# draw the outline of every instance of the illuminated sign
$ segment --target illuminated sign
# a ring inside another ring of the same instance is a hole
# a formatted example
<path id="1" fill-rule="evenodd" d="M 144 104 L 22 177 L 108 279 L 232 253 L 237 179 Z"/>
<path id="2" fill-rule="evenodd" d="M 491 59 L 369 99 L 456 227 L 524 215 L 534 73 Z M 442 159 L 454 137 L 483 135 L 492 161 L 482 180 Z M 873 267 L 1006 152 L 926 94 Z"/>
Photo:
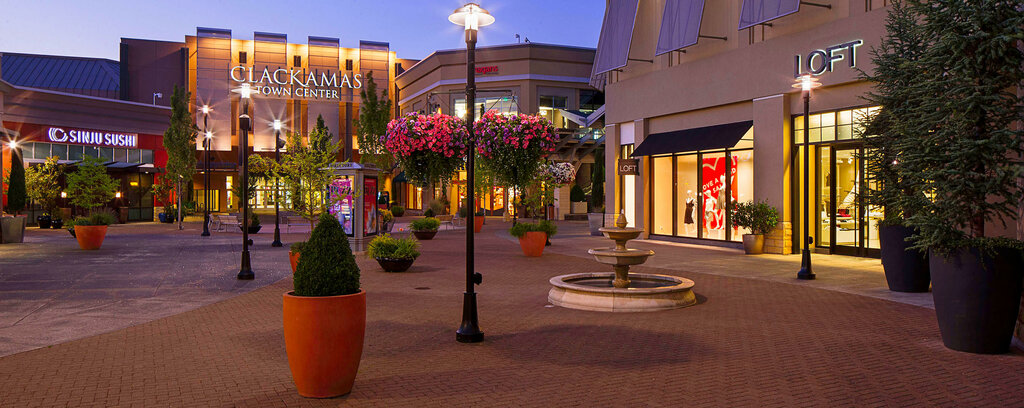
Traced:
<path id="1" fill-rule="evenodd" d="M 76 129 L 68 129 L 57 127 L 50 127 L 47 132 L 48 137 L 51 142 L 104 146 L 127 147 L 137 147 L 138 139 L 138 135 L 133 133 L 122 133 Z"/>
<path id="2" fill-rule="evenodd" d="M 638 159 L 618 159 L 618 175 L 638 175 Z"/>
<path id="3" fill-rule="evenodd" d="M 233 81 L 239 83 L 250 83 L 254 94 L 276 97 L 326 99 L 340 99 L 339 91 L 343 89 L 358 89 L 362 87 L 361 74 L 355 74 L 350 78 L 348 74 L 338 76 L 336 72 L 310 72 L 300 69 L 289 69 L 279 68 L 272 70 L 268 67 L 264 67 L 261 71 L 253 67 L 239 65 L 232 68 L 229 75 Z"/>
<path id="4" fill-rule="evenodd" d="M 477 75 L 499 74 L 499 66 L 484 66 L 482 67 L 475 67 L 475 71 Z"/>
<path id="5" fill-rule="evenodd" d="M 816 76 L 828 72 L 832 72 L 834 63 L 846 59 L 851 68 L 856 67 L 856 56 L 857 48 L 863 44 L 863 40 L 855 40 L 835 45 L 822 49 L 811 51 L 805 58 L 798 54 L 794 58 L 794 77 L 798 77 L 802 75 L 806 72 Z"/>

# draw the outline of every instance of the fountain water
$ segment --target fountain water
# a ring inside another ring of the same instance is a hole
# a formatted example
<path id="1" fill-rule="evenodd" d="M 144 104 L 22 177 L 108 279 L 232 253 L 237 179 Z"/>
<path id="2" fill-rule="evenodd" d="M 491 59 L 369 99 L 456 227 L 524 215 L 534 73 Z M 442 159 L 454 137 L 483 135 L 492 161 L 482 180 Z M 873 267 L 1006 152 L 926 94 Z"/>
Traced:
<path id="1" fill-rule="evenodd" d="M 691 289 L 694 285 L 693 280 L 666 275 L 639 273 L 629 273 L 630 266 L 643 264 L 655 251 L 649 250 L 626 248 L 626 243 L 640 235 L 644 229 L 628 228 L 624 215 L 620 214 L 614 228 L 602 228 L 598 230 L 616 243 L 614 248 L 589 249 L 588 253 L 594 256 L 596 261 L 613 267 L 614 273 L 602 272 L 570 274 L 553 277 L 550 281 L 553 287 L 549 290 L 549 303 L 563 307 L 586 310 L 619 312 L 652 311 L 671 309 L 689 306 L 696 303 L 696 298 Z"/>

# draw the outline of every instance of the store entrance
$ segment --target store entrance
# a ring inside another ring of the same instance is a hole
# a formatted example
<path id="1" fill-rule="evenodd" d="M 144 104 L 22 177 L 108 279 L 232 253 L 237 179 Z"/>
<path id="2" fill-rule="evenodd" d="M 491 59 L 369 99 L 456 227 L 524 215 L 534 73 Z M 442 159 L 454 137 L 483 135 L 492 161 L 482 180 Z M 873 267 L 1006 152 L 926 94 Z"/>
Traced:
<path id="1" fill-rule="evenodd" d="M 880 211 L 867 203 L 864 193 L 867 187 L 864 175 L 863 148 L 859 145 L 839 144 L 837 145 L 819 145 L 817 155 L 819 159 L 817 208 L 819 232 L 818 248 L 827 248 L 829 253 L 848 255 L 876 257 L 880 256 L 877 227 L 882 215 Z"/>

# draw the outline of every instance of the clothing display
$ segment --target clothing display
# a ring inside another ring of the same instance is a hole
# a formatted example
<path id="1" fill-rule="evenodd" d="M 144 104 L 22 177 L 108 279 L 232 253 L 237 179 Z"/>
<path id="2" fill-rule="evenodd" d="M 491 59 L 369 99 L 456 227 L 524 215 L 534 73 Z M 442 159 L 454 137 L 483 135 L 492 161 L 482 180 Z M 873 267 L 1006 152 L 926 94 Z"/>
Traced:
<path id="1" fill-rule="evenodd" d="M 695 203 L 695 198 L 691 197 L 686 200 L 685 208 L 684 223 L 687 224 L 694 224 L 694 220 L 693 216 Z"/>

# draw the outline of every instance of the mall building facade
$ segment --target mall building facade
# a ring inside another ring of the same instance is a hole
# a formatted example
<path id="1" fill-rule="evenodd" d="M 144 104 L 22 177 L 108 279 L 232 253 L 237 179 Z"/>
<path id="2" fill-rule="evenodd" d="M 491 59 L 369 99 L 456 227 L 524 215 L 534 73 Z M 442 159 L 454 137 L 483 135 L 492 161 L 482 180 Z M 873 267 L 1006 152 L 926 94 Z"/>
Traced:
<path id="1" fill-rule="evenodd" d="M 860 72 L 874 69 L 869 52 L 883 38 L 888 7 L 885 0 L 834 0 L 811 4 L 794 1 L 727 0 L 711 2 L 687 0 L 608 1 L 592 77 L 596 86 L 603 87 L 606 95 L 607 180 L 614 181 L 605 198 L 634 225 L 644 228 L 649 238 L 737 247 L 744 231 L 732 226 L 730 211 L 737 202 L 766 201 L 780 211 L 780 226 L 766 237 L 766 252 L 784 254 L 799 253 L 804 226 L 800 221 L 805 202 L 810 206 L 810 230 L 815 252 L 877 257 L 879 246 L 877 228 L 883 209 L 870 207 L 858 193 L 866 189 L 862 145 L 857 136 L 865 115 L 878 108 L 864 100 L 873 85 L 861 79 Z M 812 74 L 824 85 L 811 91 L 809 129 L 803 127 L 803 97 L 793 86 L 796 76 Z M 803 196 L 803 166 L 809 165 L 810 195 Z M 809 163 L 802 162 L 804 149 L 810 149 Z"/>
<path id="2" fill-rule="evenodd" d="M 577 171 L 576 183 L 589 187 L 594 154 L 604 141 L 604 95 L 589 84 L 595 49 L 525 42 L 521 43 L 477 48 L 475 53 L 477 96 L 474 106 L 477 118 L 489 110 L 507 114 L 539 114 L 548 119 L 556 129 L 560 139 L 559 147 L 549 160 L 573 163 Z M 410 67 L 396 78 L 399 114 L 441 112 L 465 118 L 466 49 L 437 51 Z M 424 210 L 430 201 L 444 195 L 449 203 L 461 202 L 463 195 L 459 189 L 466 179 L 464 170 L 456 176 L 446 191 L 437 186 L 419 186 L 406 182 L 401 174 L 395 179 L 393 198 L 414 210 Z M 482 207 L 488 215 L 502 215 L 507 213 L 510 192 L 500 186 L 492 186 L 482 199 Z M 556 208 L 553 215 L 559 219 L 570 213 L 569 187 L 556 190 Z M 453 205 L 449 208 L 454 212 L 458 207 Z"/>

